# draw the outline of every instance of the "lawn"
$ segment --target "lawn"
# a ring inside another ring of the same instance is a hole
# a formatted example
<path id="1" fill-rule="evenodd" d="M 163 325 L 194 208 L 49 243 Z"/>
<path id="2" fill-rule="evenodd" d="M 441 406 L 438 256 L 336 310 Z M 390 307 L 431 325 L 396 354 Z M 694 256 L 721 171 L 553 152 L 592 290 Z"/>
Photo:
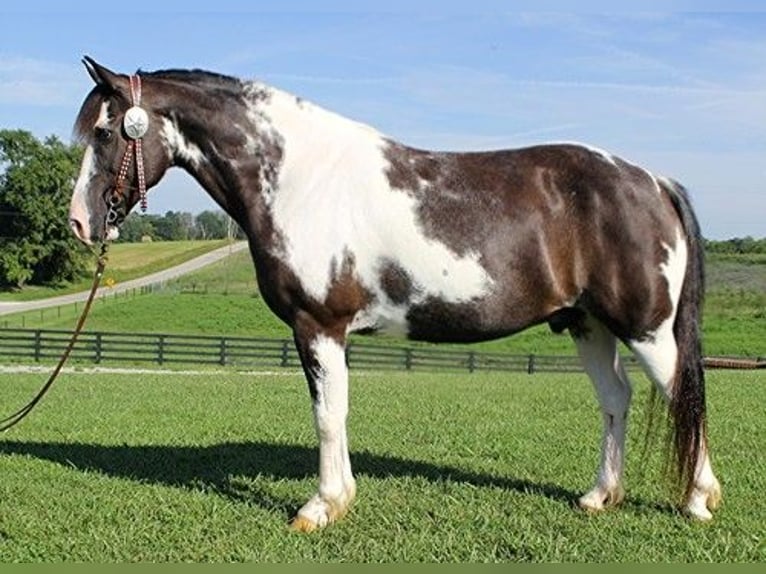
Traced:
<path id="1" fill-rule="evenodd" d="M 211 240 L 209 241 L 174 241 L 139 243 L 118 243 L 109 245 L 107 275 L 115 281 L 125 281 L 153 273 L 177 265 L 228 244 L 228 240 Z M 0 290 L 0 301 L 25 301 L 73 293 L 90 289 L 93 277 L 89 275 L 77 282 L 64 286 L 26 286 L 22 291 L 5 292 Z M 95 255 L 93 267 L 95 268 Z"/>
<path id="2" fill-rule="evenodd" d="M 670 495 L 659 477 L 660 456 L 640 459 L 647 382 L 639 378 L 632 415 L 627 472 L 628 498 L 620 509 L 592 517 L 575 509 L 576 497 L 591 485 L 597 461 L 601 419 L 585 376 L 459 375 L 352 373 L 350 430 L 352 461 L 358 481 L 358 500 L 345 520 L 321 532 L 303 536 L 287 530 L 287 521 L 316 486 L 316 444 L 305 383 L 299 373 L 251 374 L 228 371 L 217 373 L 66 373 L 31 417 L 4 435 L 0 447 L 0 561 L 187 561 L 334 562 L 515 561 L 718 562 L 764 561 L 766 436 L 761 405 L 766 401 L 766 375 L 761 372 L 710 372 L 708 394 L 713 461 L 724 489 L 724 503 L 711 524 L 693 524 L 672 509 Z M 38 388 L 44 375 L 0 372 L 3 412 L 19 407 Z"/>

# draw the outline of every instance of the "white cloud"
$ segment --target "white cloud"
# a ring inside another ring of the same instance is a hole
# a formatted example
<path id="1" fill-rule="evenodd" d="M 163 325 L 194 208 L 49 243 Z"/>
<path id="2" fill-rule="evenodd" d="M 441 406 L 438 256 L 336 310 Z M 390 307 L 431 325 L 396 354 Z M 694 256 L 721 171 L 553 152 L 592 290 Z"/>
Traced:
<path id="1" fill-rule="evenodd" d="M 0 53 L 0 104 L 7 105 L 48 106 L 65 106 L 76 105 L 83 97 L 85 83 L 82 76 L 82 71 L 73 65 L 67 65 L 56 62 Z"/>

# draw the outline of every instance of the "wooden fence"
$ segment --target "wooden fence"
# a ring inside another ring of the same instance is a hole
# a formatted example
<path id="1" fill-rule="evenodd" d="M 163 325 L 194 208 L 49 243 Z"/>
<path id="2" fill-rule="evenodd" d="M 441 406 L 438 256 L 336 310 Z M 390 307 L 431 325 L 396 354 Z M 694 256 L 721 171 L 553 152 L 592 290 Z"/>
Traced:
<path id="1" fill-rule="evenodd" d="M 77 363 L 108 364 L 154 364 L 159 365 L 188 364 L 232 366 L 258 369 L 285 368 L 300 369 L 300 360 L 291 339 L 196 336 L 190 335 L 100 332 L 82 332 L 69 359 Z M 579 358 L 574 356 L 519 355 L 473 351 L 447 347 L 378 345 L 365 343 L 351 343 L 347 349 L 347 360 L 350 368 L 369 370 L 465 371 L 556 372 L 578 372 L 582 370 Z M 30 329 L 0 329 L 0 358 L 18 362 L 50 362 L 60 358 L 71 336 L 71 331 Z M 766 366 L 765 359 L 745 359 L 728 357 L 706 359 L 708 368 L 761 368 Z M 637 366 L 633 357 L 624 357 L 628 368 Z"/>

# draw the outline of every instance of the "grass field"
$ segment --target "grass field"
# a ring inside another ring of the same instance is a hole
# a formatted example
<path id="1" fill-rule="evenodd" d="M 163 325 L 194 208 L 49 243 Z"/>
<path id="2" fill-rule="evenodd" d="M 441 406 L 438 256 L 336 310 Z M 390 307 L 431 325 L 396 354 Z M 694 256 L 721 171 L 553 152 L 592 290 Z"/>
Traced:
<path id="1" fill-rule="evenodd" d="M 228 371 L 221 374 L 107 374 L 67 373 L 30 417 L 2 437 L 0 455 L 0 561 L 233 561 L 290 562 L 495 561 L 740 562 L 765 560 L 766 428 L 763 424 L 766 382 L 765 373 L 710 372 L 708 394 L 713 461 L 724 490 L 724 503 L 711 524 L 692 523 L 672 509 L 671 498 L 659 477 L 660 456 L 640 461 L 646 382 L 638 380 L 629 443 L 627 475 L 628 498 L 620 509 L 591 517 L 575 508 L 576 497 L 591 485 L 597 461 L 601 422 L 590 385 L 583 376 L 352 374 L 350 432 L 353 464 L 358 481 L 358 499 L 348 518 L 320 533 L 302 535 L 287 531 L 287 520 L 316 488 L 316 445 L 305 383 L 299 374 L 259 375 Z M 23 404 L 40 384 L 42 375 L 0 372 L 0 393 L 4 412 Z"/>
<path id="2" fill-rule="evenodd" d="M 148 332 L 265 337 L 290 337 L 290 332 L 271 312 L 259 297 L 250 255 L 243 251 L 197 272 L 178 279 L 162 291 L 135 297 L 108 298 L 96 305 L 86 325 L 87 330 Z M 703 327 L 706 353 L 713 355 L 763 356 L 766 352 L 764 324 L 766 320 L 766 261 L 717 256 L 708 265 L 708 290 Z M 568 336 L 552 334 L 545 324 L 510 337 L 477 345 L 477 350 L 527 354 L 574 354 L 575 350 Z M 0 326 L 71 329 L 76 319 L 76 309 L 71 306 L 0 318 Z M 120 270 L 111 261 L 104 278 L 110 278 Z M 378 341 L 385 342 L 387 338 L 375 336 Z M 139 247 L 154 248 L 153 244 Z"/>
<path id="3" fill-rule="evenodd" d="M 227 240 L 213 240 L 209 241 L 184 241 L 137 243 L 118 243 L 110 245 L 108 253 L 108 267 L 109 277 L 116 281 L 125 281 L 153 273 L 189 260 L 227 244 Z M 24 301 L 57 296 L 89 289 L 92 281 L 91 275 L 65 287 L 55 286 L 26 286 L 22 291 L 6 292 L 0 291 L 0 301 Z"/>

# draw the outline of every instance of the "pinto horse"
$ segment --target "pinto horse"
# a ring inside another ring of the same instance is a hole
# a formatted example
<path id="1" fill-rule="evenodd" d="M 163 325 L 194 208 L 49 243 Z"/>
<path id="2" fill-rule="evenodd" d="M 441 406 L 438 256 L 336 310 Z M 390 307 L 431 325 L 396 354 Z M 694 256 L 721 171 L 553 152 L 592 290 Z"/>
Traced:
<path id="1" fill-rule="evenodd" d="M 174 165 L 186 169 L 247 234 L 261 294 L 272 311 L 291 327 L 309 387 L 319 445 L 319 487 L 291 522 L 295 529 L 309 531 L 326 526 L 346 514 L 356 494 L 347 441 L 348 373 L 344 350 L 351 332 L 398 331 L 413 339 L 437 342 L 475 342 L 506 336 L 546 321 L 555 332 L 569 330 L 594 386 L 603 417 L 601 458 L 594 487 L 579 499 L 580 506 L 593 512 L 621 502 L 627 416 L 632 390 L 618 353 L 618 340 L 632 351 L 667 404 L 671 423 L 669 436 L 685 513 L 706 521 L 720 501 L 720 487 L 710 465 L 706 433 L 706 410 L 699 327 L 703 290 L 703 255 L 699 227 L 683 187 L 604 151 L 577 144 L 552 144 L 509 150 L 453 153 L 414 149 L 388 138 L 372 128 L 340 116 L 270 86 L 199 70 L 170 70 L 120 75 L 85 57 L 84 64 L 95 83 L 76 119 L 76 132 L 86 148 L 71 202 L 70 221 L 74 233 L 86 244 L 117 238 L 121 220 Z"/>

